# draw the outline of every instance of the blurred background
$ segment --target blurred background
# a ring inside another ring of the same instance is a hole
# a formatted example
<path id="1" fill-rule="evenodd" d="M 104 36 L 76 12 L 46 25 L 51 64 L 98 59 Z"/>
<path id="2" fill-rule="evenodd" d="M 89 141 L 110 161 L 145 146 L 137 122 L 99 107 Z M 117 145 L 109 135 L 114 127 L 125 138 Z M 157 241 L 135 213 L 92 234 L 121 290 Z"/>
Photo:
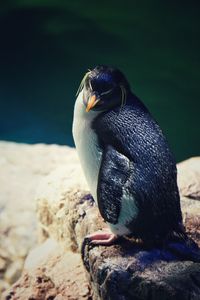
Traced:
<path id="1" fill-rule="evenodd" d="M 0 139 L 26 143 L 55 143 L 73 146 L 73 141 L 71 130 L 75 95 L 81 79 L 88 68 L 92 68 L 98 64 L 106 64 L 118 67 L 125 73 L 129 80 L 133 90 L 143 101 L 159 123 L 166 135 L 177 160 L 178 161 L 200 154 L 199 116 L 200 112 L 200 2 L 196 0 L 142 1 L 119 1 L 113 0 L 101 1 L 33 0 L 1 0 L 0 9 Z"/>

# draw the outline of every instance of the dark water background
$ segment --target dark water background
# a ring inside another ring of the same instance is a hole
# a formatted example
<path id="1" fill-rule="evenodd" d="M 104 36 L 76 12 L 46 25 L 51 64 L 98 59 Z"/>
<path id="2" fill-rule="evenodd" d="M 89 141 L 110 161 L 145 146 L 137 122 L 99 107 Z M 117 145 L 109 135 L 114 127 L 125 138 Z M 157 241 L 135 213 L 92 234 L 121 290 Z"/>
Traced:
<path id="1" fill-rule="evenodd" d="M 109 1 L 15 0 L 11 1 L 1 0 L 0 7 L 0 133 L 0 140 L 5 140 L 30 143 L 40 142 L 73 145 L 71 130 L 75 94 L 82 76 L 87 70 L 98 64 L 107 64 L 119 67 L 127 76 L 135 93 L 140 97 L 155 117 L 166 134 L 178 162 L 188 157 L 200 154 L 200 132 L 199 128 L 200 100 L 200 1 L 148 1 Z"/>

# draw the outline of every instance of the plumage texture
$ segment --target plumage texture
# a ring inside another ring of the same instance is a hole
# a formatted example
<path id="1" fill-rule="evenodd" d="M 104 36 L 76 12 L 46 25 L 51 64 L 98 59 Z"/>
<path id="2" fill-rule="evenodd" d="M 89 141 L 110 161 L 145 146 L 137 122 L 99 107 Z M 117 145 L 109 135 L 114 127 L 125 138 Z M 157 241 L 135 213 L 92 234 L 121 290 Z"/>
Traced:
<path id="1" fill-rule="evenodd" d="M 119 222 L 120 210 L 122 208 L 123 194 L 125 189 L 129 196 L 133 206 L 137 208 L 137 213 L 133 216 L 132 220 L 127 220 L 125 225 L 134 236 L 145 239 L 160 238 L 172 231 L 177 229 L 182 220 L 179 195 L 176 178 L 176 165 L 166 140 L 160 128 L 143 104 L 133 95 L 129 95 L 126 105 L 122 108 L 118 107 L 100 114 L 93 120 L 92 128 L 97 134 L 103 153 L 103 157 L 98 178 L 98 202 L 101 214 L 110 223 L 115 224 Z"/>

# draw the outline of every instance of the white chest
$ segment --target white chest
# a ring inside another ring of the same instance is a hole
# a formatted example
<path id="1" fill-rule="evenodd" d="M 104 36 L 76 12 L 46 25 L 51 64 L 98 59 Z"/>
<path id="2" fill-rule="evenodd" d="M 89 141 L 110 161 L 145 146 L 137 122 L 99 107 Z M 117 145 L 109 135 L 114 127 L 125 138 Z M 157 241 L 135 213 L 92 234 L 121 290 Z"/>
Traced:
<path id="1" fill-rule="evenodd" d="M 97 187 L 99 171 L 102 157 L 102 152 L 98 144 L 98 140 L 96 134 L 91 128 L 91 124 L 94 118 L 96 117 L 97 113 L 92 111 L 88 112 L 89 113 L 85 112 L 85 107 L 83 103 L 82 97 L 82 93 L 80 93 L 76 101 L 74 112 L 73 127 L 73 135 L 80 162 L 93 198 L 97 201 Z"/>

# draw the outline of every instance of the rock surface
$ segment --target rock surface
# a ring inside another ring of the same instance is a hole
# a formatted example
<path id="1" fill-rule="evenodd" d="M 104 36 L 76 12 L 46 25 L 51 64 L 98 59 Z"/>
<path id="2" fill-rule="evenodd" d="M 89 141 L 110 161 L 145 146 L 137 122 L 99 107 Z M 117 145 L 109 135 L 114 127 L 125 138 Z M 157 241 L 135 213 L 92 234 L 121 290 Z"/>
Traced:
<path id="1" fill-rule="evenodd" d="M 92 232 L 102 228 L 102 226 L 105 226 L 101 217 L 100 216 L 98 211 L 90 194 L 86 191 L 76 189 L 68 191 L 63 183 L 62 188 L 59 195 L 58 192 L 55 199 L 54 197 L 54 201 L 43 194 L 42 197 L 39 197 L 37 203 L 37 212 L 39 223 L 42 229 L 41 233 L 44 236 L 40 239 L 43 239 L 48 236 L 52 237 L 62 244 L 62 245 L 66 250 L 79 251 L 82 243 L 83 237 Z M 54 185 L 58 184 L 55 181 Z"/>
<path id="2" fill-rule="evenodd" d="M 93 292 L 93 300 L 99 299 L 108 300 L 106 299 L 121 300 L 166 300 L 187 300 L 192 299 L 196 300 L 200 299 L 200 263 L 194 263 L 190 261 L 180 261 L 168 251 L 157 249 L 145 250 L 134 243 L 123 239 L 119 244 L 108 248 L 102 247 L 91 247 L 86 245 L 84 249 L 84 262 L 88 272 L 88 279 L 91 284 Z"/>
<path id="3" fill-rule="evenodd" d="M 22 300 L 33 299 L 31 300 L 55 299 L 60 300 L 69 299 L 73 300 L 86 299 L 91 299 L 91 294 L 89 285 L 86 279 L 85 273 L 81 259 L 80 253 L 76 253 L 72 252 L 80 249 L 82 243 L 83 237 L 94 229 L 102 228 L 103 222 L 99 216 L 98 211 L 94 205 L 92 197 L 85 192 L 74 189 L 65 193 L 65 200 L 62 195 L 59 202 L 53 203 L 53 207 L 44 205 L 46 199 L 42 197 L 39 207 L 39 213 L 40 221 L 45 222 L 45 229 L 41 231 L 46 239 L 48 234 L 52 238 L 46 240 L 42 245 L 31 251 L 25 262 L 24 269 L 21 277 L 13 286 L 9 293 L 5 292 L 2 299 Z M 48 227 L 49 231 L 47 232 Z"/>
<path id="4" fill-rule="evenodd" d="M 180 193 L 182 197 L 188 197 L 194 199 L 200 200 L 200 157 L 194 157 L 180 163 L 177 165 L 178 173 L 178 184 Z"/>
<path id="5" fill-rule="evenodd" d="M 87 234 L 105 226 L 90 196 L 88 196 L 87 187 L 74 150 L 70 148 L 61 146 L 33 145 L 31 146 L 0 142 L 0 183 L 1 187 L 0 214 L 0 293 L 18 278 L 21 272 L 25 258 L 30 248 L 37 243 L 38 237 L 37 225 L 39 221 L 39 239 L 43 244 L 31 252 L 26 261 L 23 273 L 19 280 L 13 286 L 9 293 L 5 292 L 2 299 L 24 300 L 63 299 L 126 299 L 160 299 L 168 300 L 183 299 L 200 299 L 200 264 L 189 261 L 178 261 L 176 256 L 169 251 L 163 252 L 156 248 L 149 251 L 142 249 L 132 241 L 123 240 L 117 245 L 109 247 L 92 247 L 85 243 L 83 248 L 84 260 L 91 291 L 85 279 L 84 271 L 80 261 L 80 254 L 74 252 L 79 252 L 84 238 Z M 183 162 L 178 167 L 178 181 L 182 197 L 181 202 L 184 220 L 188 233 L 200 244 L 200 201 L 198 201 L 200 179 L 196 176 L 186 177 L 190 170 L 195 170 L 195 174 L 199 173 L 200 167 L 194 167 L 200 158 L 192 158 L 191 169 L 188 161 L 186 170 Z M 34 213 L 37 206 L 37 219 Z M 185 182 L 188 188 L 183 188 Z"/>
<path id="6" fill-rule="evenodd" d="M 72 300 L 83 300 L 90 299 L 90 289 L 86 279 L 81 259 L 79 254 L 66 251 L 63 251 L 55 241 L 51 239 L 47 239 L 43 244 L 32 250 L 26 260 L 23 273 L 19 281 L 14 284 L 9 294 L 5 297 L 6 299 L 25 300 L 29 299 L 42 300 L 44 299 L 49 300 L 55 299 L 56 300 L 63 300 L 67 299 Z"/>
<path id="7" fill-rule="evenodd" d="M 187 230 L 188 235 L 200 246 L 200 201 L 195 200 L 187 198 L 181 198 L 181 206 L 184 224 Z"/>
<path id="8" fill-rule="evenodd" d="M 78 269 L 81 275 L 83 286 L 84 296 L 79 289 L 78 295 L 74 292 L 74 298 L 68 295 L 69 286 L 67 281 L 63 282 L 62 289 L 59 289 L 59 284 L 54 282 L 56 277 L 62 278 L 63 274 L 63 270 L 68 270 L 68 260 L 60 261 L 63 266 L 59 269 L 53 266 L 57 264 L 57 255 L 55 250 L 52 250 L 52 257 L 41 263 L 40 255 L 41 249 L 35 256 L 29 256 L 25 265 L 25 272 L 21 278 L 13 287 L 9 295 L 11 300 L 26 299 L 47 299 L 51 296 L 54 299 L 67 299 L 83 299 L 79 296 L 95 300 L 103 299 L 124 300 L 130 299 L 145 300 L 158 300 L 162 299 L 171 300 L 179 299 L 187 300 L 192 299 L 197 300 L 200 296 L 200 263 L 196 263 L 189 260 L 181 261 L 178 257 L 175 252 L 170 250 L 174 247 L 164 249 L 146 249 L 134 241 L 122 239 L 118 244 L 108 247 L 92 246 L 88 244 L 86 239 L 82 249 L 82 253 L 85 267 L 87 271 L 88 284 L 90 282 L 90 288 L 87 286 L 84 275 L 83 268 L 79 265 Z M 38 199 L 37 211 L 41 226 L 46 228 L 43 229 L 44 237 L 49 236 L 57 240 L 61 253 L 60 258 L 66 255 L 70 255 L 70 263 L 74 254 L 68 250 L 79 251 L 85 236 L 92 231 L 104 226 L 91 197 L 84 191 L 74 189 L 61 193 L 62 197 L 56 194 L 59 197 L 48 199 L 44 194 L 44 190 L 42 190 L 42 197 Z M 196 241 L 200 242 L 199 235 L 195 233 L 199 228 L 194 217 L 200 217 L 200 202 L 195 200 L 184 198 L 181 203 L 184 208 L 186 225 L 190 235 L 195 237 Z M 46 274 L 51 283 L 51 288 L 42 283 L 39 285 L 37 281 L 38 271 L 41 277 Z M 42 188 L 48 183 L 48 178 L 43 180 Z M 74 273 L 70 269 L 70 278 L 74 278 Z M 41 273 L 42 266 L 45 266 L 45 272 Z M 38 293 L 43 289 L 43 297 Z M 28 279 L 29 285 L 24 284 Z M 45 251 L 47 256 L 49 257 L 48 251 Z M 50 289 L 53 294 L 48 294 Z M 74 262 L 74 269 L 77 264 Z M 72 282 L 70 282 L 70 291 L 71 287 Z M 65 185 L 62 185 L 64 190 Z"/>
<path id="9" fill-rule="evenodd" d="M 56 170 L 65 168 L 65 186 L 67 189 L 85 187 L 86 185 L 84 178 L 81 171 L 76 153 L 73 148 L 54 145 L 29 145 L 4 142 L 0 142 L 0 186 L 1 190 L 0 197 L 0 294 L 18 279 L 22 271 L 24 260 L 30 250 L 37 242 L 37 220 L 35 212 L 36 203 L 35 200 L 35 193 L 41 179 Z"/>

